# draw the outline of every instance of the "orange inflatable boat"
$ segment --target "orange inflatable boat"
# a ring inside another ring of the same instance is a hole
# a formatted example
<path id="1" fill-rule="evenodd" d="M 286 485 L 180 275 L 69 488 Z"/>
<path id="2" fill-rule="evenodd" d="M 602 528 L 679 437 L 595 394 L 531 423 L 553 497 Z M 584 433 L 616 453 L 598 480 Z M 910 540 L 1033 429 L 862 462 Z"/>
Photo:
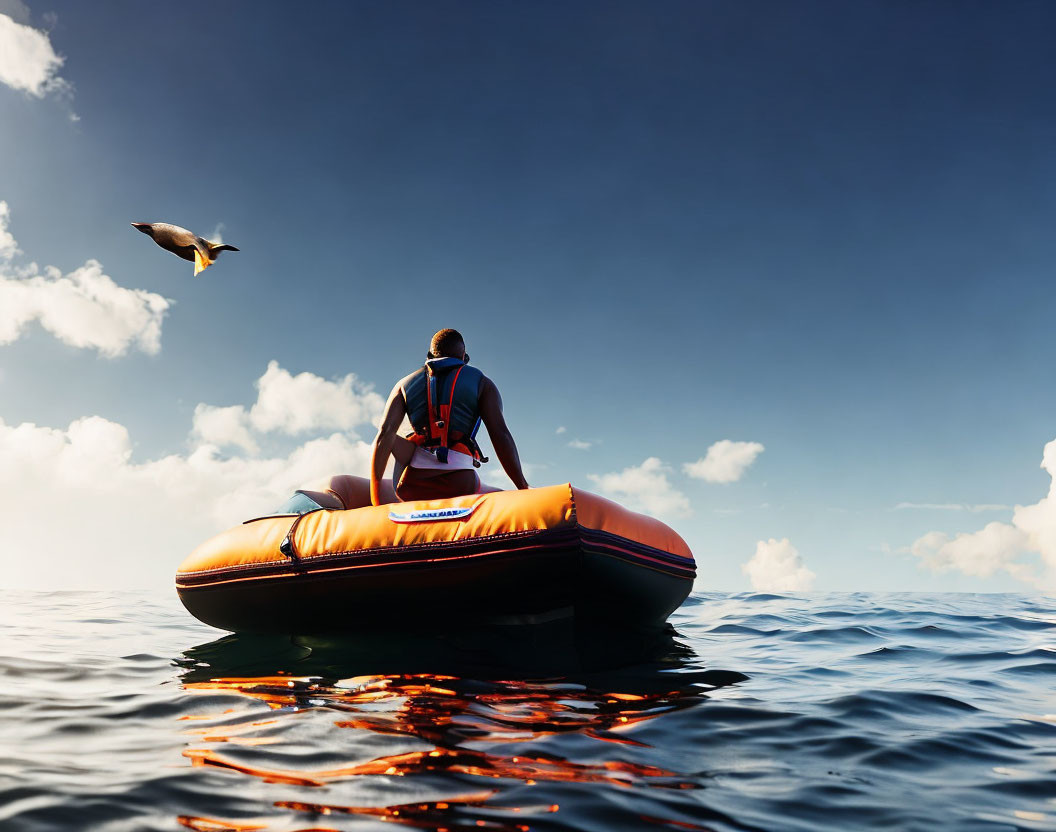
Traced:
<path id="1" fill-rule="evenodd" d="M 449 499 L 344 509 L 324 506 L 299 514 L 283 514 L 252 519 L 203 543 L 181 564 L 175 580 L 181 601 L 194 616 L 213 627 L 239 632 L 306 634 L 428 627 L 439 629 L 471 623 L 533 623 L 573 616 L 586 624 L 658 627 L 688 597 L 695 574 L 694 558 L 682 538 L 662 522 L 627 510 L 605 499 L 565 484 L 519 491 L 501 491 Z M 341 505 L 340 489 L 329 490 L 335 506 Z"/>

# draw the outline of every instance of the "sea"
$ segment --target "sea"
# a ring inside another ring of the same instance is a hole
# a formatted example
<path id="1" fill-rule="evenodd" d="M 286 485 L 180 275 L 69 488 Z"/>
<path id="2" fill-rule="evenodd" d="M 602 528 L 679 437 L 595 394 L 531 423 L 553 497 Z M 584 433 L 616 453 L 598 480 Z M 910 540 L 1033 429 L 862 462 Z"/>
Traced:
<path id="1" fill-rule="evenodd" d="M 695 593 L 671 618 L 671 631 L 647 636 L 510 626 L 470 632 L 386 633 L 343 639 L 246 637 L 225 634 L 194 621 L 171 592 L 28 592 L 0 591 L 0 829 L 16 832 L 55 830 L 232 832 L 413 829 L 440 832 L 558 830 L 1056 830 L 1056 599 L 1019 595 Z"/>

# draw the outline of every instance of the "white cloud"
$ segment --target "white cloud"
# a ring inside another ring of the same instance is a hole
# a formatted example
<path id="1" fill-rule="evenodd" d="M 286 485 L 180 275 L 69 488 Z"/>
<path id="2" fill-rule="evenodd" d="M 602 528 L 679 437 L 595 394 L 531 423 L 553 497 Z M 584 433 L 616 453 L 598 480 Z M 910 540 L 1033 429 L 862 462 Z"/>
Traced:
<path id="1" fill-rule="evenodd" d="M 581 440 L 577 438 L 566 443 L 568 447 L 579 450 L 588 450 L 593 446 L 593 442 Z"/>
<path id="2" fill-rule="evenodd" d="M 193 419 L 192 434 L 199 444 L 207 444 L 219 447 L 234 446 L 242 448 L 253 455 L 258 451 L 258 446 L 250 431 L 249 421 L 245 408 L 240 405 L 221 407 L 213 406 L 200 402 L 195 409 Z"/>
<path id="3" fill-rule="evenodd" d="M 219 530 L 276 508 L 293 490 L 321 477 L 339 473 L 368 474 L 371 444 L 339 432 L 318 436 L 333 429 L 350 429 L 374 420 L 383 405 L 379 396 L 352 374 L 333 382 L 308 373 L 292 376 L 273 361 L 257 382 L 258 398 L 253 407 L 197 405 L 191 430 L 192 451 L 141 462 L 133 460 L 133 443 L 125 426 L 95 415 L 77 419 L 64 429 L 30 424 L 8 425 L 0 418 L 0 503 L 5 509 L 4 544 L 0 549 L 0 566 L 9 586 L 88 587 L 167 585 L 176 567 L 195 546 Z M 256 441 L 265 430 L 296 434 L 312 431 L 315 436 L 285 452 L 261 455 Z M 235 445 L 245 453 L 222 454 L 220 445 Z"/>
<path id="4" fill-rule="evenodd" d="M 273 509 L 296 488 L 315 478 L 342 472 L 364 474 L 370 459 L 370 444 L 337 434 L 308 441 L 286 454 L 265 458 L 223 457 L 215 446 L 203 445 L 187 455 L 174 455 L 141 463 L 132 461 L 132 443 L 126 427 L 95 415 L 74 421 L 65 430 L 26 424 L 11 427 L 0 420 L 0 495 L 6 520 L 0 562 L 7 586 L 64 587 L 167 586 L 178 564 L 197 544 L 223 528 Z"/>
<path id="5" fill-rule="evenodd" d="M 932 531 L 915 541 L 911 547 L 912 553 L 921 559 L 923 565 L 934 571 L 958 571 L 968 575 L 986 577 L 1003 570 L 1017 579 L 1046 590 L 1056 590 L 1056 439 L 1045 445 L 1041 467 L 1052 477 L 1048 494 L 1035 504 L 1015 507 L 1011 524 L 993 522 L 976 532 L 959 534 L 951 538 L 945 533 Z M 1030 561 L 1032 554 L 1040 556 L 1041 573 Z"/>
<path id="6" fill-rule="evenodd" d="M 8 230 L 9 211 L 6 202 L 0 202 L 0 345 L 11 343 L 21 337 L 28 326 L 35 322 L 63 342 L 75 347 L 93 349 L 108 357 L 116 357 L 135 347 L 151 355 L 159 352 L 162 322 L 172 302 L 158 294 L 144 290 L 122 288 L 104 273 L 98 260 L 88 260 L 83 266 L 64 276 L 59 269 L 49 266 L 42 269 L 34 263 L 15 269 L 9 262 L 18 250 L 16 241 Z"/>
<path id="7" fill-rule="evenodd" d="M 559 435 L 564 434 L 567 430 L 568 429 L 564 426 L 560 426 L 556 429 L 555 433 Z"/>
<path id="8" fill-rule="evenodd" d="M 11 15 L 22 17 L 20 13 L 28 11 L 23 4 L 15 4 L 12 8 L 5 7 L 6 13 L 0 13 L 0 82 L 31 96 L 41 98 L 50 93 L 68 94 L 71 86 L 58 73 L 65 59 L 56 53 L 51 43 L 48 33 L 16 21 Z"/>
<path id="9" fill-rule="evenodd" d="M 308 372 L 292 375 L 275 361 L 270 361 L 265 372 L 257 381 L 258 398 L 248 410 L 242 405 L 221 407 L 200 403 L 195 410 L 192 433 L 197 442 L 222 446 L 238 446 L 252 453 L 256 452 L 258 443 L 253 434 L 276 432 L 292 435 L 328 430 L 351 430 L 359 425 L 378 422 L 385 403 L 381 396 L 351 373 L 334 382 Z"/>
<path id="10" fill-rule="evenodd" d="M 766 592 L 806 591 L 810 589 L 816 576 L 813 572 L 806 567 L 800 554 L 787 537 L 780 540 L 772 539 L 757 542 L 755 553 L 751 559 L 742 565 L 742 570 L 749 578 L 753 589 Z"/>
<path id="11" fill-rule="evenodd" d="M 667 477 L 671 469 L 655 457 L 649 457 L 640 465 L 626 468 L 622 471 L 597 475 L 589 475 L 590 479 L 598 485 L 601 490 L 633 507 L 655 515 L 687 515 L 691 513 L 688 498 L 671 484 Z"/>
<path id="12" fill-rule="evenodd" d="M 1000 504 L 971 504 L 949 503 L 923 503 L 901 502 L 894 506 L 894 510 L 930 510 L 953 511 L 965 511 L 975 513 L 1008 510 L 1011 506 Z"/>
<path id="13" fill-rule="evenodd" d="M 369 385 L 362 383 L 351 373 L 336 382 L 332 382 L 311 373 L 303 372 L 295 376 L 280 367 L 276 361 L 270 361 L 265 374 L 256 382 L 259 392 L 257 401 L 250 410 L 249 417 L 254 428 L 259 431 L 279 430 L 292 434 L 327 428 L 349 429 L 359 424 L 378 420 L 384 407 L 384 399 Z"/>
<path id="14" fill-rule="evenodd" d="M 911 547 L 911 553 L 920 558 L 927 567 L 935 572 L 956 571 L 979 577 L 988 577 L 1001 570 L 1017 573 L 1024 565 L 1016 562 L 1028 545 L 1027 537 L 1022 531 L 1006 523 L 992 522 L 977 532 L 958 534 L 952 539 L 944 533 L 933 531 L 916 540 Z"/>
<path id="15" fill-rule="evenodd" d="M 764 451 L 764 446 L 757 442 L 721 440 L 709 446 L 706 456 L 694 462 L 683 464 L 683 470 L 687 475 L 713 483 L 728 483 L 738 481 L 758 455 Z"/>
<path id="16" fill-rule="evenodd" d="M 171 302 L 160 295 L 143 290 L 122 288 L 104 273 L 99 261 L 89 260 L 85 265 L 64 276 L 55 267 L 46 267 L 41 273 L 34 264 L 17 275 L 0 272 L 0 345 L 17 341 L 29 324 L 35 321 L 60 340 L 74 347 L 96 349 L 106 357 L 117 357 L 135 347 L 149 354 L 159 353 L 162 322 Z"/>
<path id="17" fill-rule="evenodd" d="M 8 261 L 20 252 L 16 241 L 8 227 L 10 219 L 10 210 L 7 201 L 0 200 L 0 261 Z"/>

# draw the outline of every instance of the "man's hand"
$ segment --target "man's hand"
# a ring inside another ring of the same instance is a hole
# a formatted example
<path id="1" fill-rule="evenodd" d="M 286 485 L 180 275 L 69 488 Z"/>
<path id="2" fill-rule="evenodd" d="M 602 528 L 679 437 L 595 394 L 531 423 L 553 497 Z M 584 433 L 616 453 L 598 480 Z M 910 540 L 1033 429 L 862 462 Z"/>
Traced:
<path id="1" fill-rule="evenodd" d="M 527 489 L 529 486 L 523 474 L 516 444 L 506 424 L 503 414 L 501 397 L 497 388 L 491 380 L 485 377 L 482 381 L 478 401 L 481 416 L 497 455 L 505 471 L 518 489 Z"/>
<path id="2" fill-rule="evenodd" d="M 372 506 L 381 505 L 380 484 L 401 424 L 406 416 L 406 406 L 401 388 L 398 383 L 390 394 L 382 421 L 373 444 L 371 470 L 370 494 Z"/>

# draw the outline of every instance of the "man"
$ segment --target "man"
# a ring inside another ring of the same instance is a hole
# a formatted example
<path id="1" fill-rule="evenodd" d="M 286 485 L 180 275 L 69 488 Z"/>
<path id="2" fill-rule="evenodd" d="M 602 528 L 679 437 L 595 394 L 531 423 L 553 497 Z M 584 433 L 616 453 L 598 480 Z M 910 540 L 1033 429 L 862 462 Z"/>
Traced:
<path id="1" fill-rule="evenodd" d="M 516 445 L 503 417 L 501 397 L 495 384 L 475 368 L 469 366 L 463 337 L 455 329 L 442 329 L 433 336 L 425 365 L 398 382 L 390 394 L 383 419 L 373 445 L 370 496 L 373 506 L 383 503 L 382 479 L 390 453 L 396 461 L 393 479 L 396 495 L 401 500 L 437 499 L 496 490 L 482 485 L 476 470 L 485 459 L 481 455 L 474 437 L 482 421 L 503 467 L 518 489 L 529 488 L 523 474 Z M 408 438 L 399 437 L 398 430 L 406 415 L 414 431 Z"/>

